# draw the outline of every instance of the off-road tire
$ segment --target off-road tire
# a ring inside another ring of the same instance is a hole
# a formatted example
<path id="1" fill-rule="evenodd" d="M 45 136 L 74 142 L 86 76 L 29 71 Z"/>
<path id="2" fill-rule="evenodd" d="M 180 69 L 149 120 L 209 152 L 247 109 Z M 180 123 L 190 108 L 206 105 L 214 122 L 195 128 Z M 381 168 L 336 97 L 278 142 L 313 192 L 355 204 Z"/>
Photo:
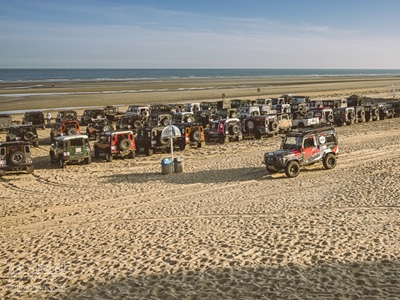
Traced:
<path id="1" fill-rule="evenodd" d="M 336 164 L 337 164 L 337 160 L 336 156 L 332 153 L 328 153 L 324 158 L 323 161 L 323 165 L 325 169 L 331 169 L 335 168 Z"/>
<path id="2" fill-rule="evenodd" d="M 158 136 L 158 141 L 160 145 L 167 145 L 169 142 L 169 138 L 164 138 L 164 140 L 161 136 L 161 133 L 159 137 Z"/>
<path id="3" fill-rule="evenodd" d="M 200 141 L 201 137 L 201 135 L 200 131 L 196 130 L 193 132 L 192 132 L 191 136 L 193 141 L 197 141 L 196 142 Z"/>
<path id="4" fill-rule="evenodd" d="M 131 159 L 135 158 L 135 151 L 133 150 L 129 152 L 131 153 L 128 154 L 128 158 Z"/>
<path id="5" fill-rule="evenodd" d="M 26 157 L 24 153 L 19 151 L 15 151 L 17 152 L 11 153 L 9 159 L 10 157 L 10 163 L 16 166 L 20 165 L 25 162 L 25 159 Z"/>
<path id="6" fill-rule="evenodd" d="M 300 166 L 298 162 L 293 160 L 293 161 L 288 162 L 286 166 L 285 167 L 285 173 L 287 177 L 292 178 L 297 177 L 300 172 Z"/>
<path id="7" fill-rule="evenodd" d="M 276 122 L 272 122 L 270 125 L 270 130 L 273 131 L 277 131 L 278 129 L 278 123 Z"/>
<path id="8" fill-rule="evenodd" d="M 39 147 L 39 141 L 37 140 L 36 139 L 33 143 L 34 148 L 35 147 Z"/>
<path id="9" fill-rule="evenodd" d="M 184 151 L 186 148 L 186 144 L 183 142 L 182 141 L 179 145 L 179 149 L 180 151 Z"/>
<path id="10" fill-rule="evenodd" d="M 111 162 L 113 161 L 113 157 L 110 151 L 106 151 L 105 154 L 105 158 L 107 162 Z"/>
<path id="11" fill-rule="evenodd" d="M 343 124 L 343 120 L 341 119 L 337 119 L 336 118 L 335 123 L 338 127 L 341 127 Z"/>
<path id="12" fill-rule="evenodd" d="M 170 122 L 167 118 L 163 118 L 165 119 L 162 119 L 160 123 L 162 124 L 160 125 L 167 126 L 168 126 Z"/>
<path id="13" fill-rule="evenodd" d="M 27 174 L 32 174 L 34 170 L 34 166 L 33 165 L 31 166 L 26 167 L 26 170 Z"/>
<path id="14" fill-rule="evenodd" d="M 305 126 L 306 125 L 302 122 L 301 121 L 298 125 L 299 128 L 304 128 Z"/>
<path id="15" fill-rule="evenodd" d="M 66 164 L 66 163 L 62 158 L 61 156 L 58 161 L 60 169 L 61 168 L 65 168 Z"/>
<path id="16" fill-rule="evenodd" d="M 94 150 L 94 157 L 95 159 L 99 159 L 100 155 L 98 147 L 95 147 Z"/>
<path id="17" fill-rule="evenodd" d="M 145 155 L 148 156 L 152 156 L 153 154 L 153 149 L 149 148 L 145 148 L 144 151 Z"/>
<path id="18" fill-rule="evenodd" d="M 87 164 L 91 164 L 92 161 L 91 156 L 87 156 L 89 157 L 86 157 L 84 161 L 86 165 Z"/>
<path id="19" fill-rule="evenodd" d="M 257 139 L 261 139 L 262 135 L 260 131 L 258 130 L 257 129 L 254 133 L 255 138 Z"/>
<path id="20" fill-rule="evenodd" d="M 126 138 L 125 138 L 121 140 L 118 145 L 119 145 L 119 149 L 122 150 L 128 150 L 130 148 L 131 144 L 130 140 Z"/>
<path id="21" fill-rule="evenodd" d="M 107 124 L 103 126 L 103 132 L 113 131 L 112 130 L 114 129 L 112 125 L 111 124 Z"/>
<path id="22" fill-rule="evenodd" d="M 68 129 L 67 132 L 68 135 L 76 135 L 77 133 L 77 132 L 76 128 L 72 127 Z"/>
<path id="23" fill-rule="evenodd" d="M 218 137 L 218 141 L 220 144 L 224 144 L 225 142 L 225 137 L 223 135 L 219 135 Z"/>
<path id="24" fill-rule="evenodd" d="M 138 128 L 142 126 L 142 125 L 141 121 L 137 120 L 133 122 L 133 124 L 134 128 Z"/>
<path id="25" fill-rule="evenodd" d="M 35 137 L 35 136 L 33 132 L 29 131 L 25 133 L 24 136 L 23 136 L 26 141 L 31 141 L 36 138 Z"/>

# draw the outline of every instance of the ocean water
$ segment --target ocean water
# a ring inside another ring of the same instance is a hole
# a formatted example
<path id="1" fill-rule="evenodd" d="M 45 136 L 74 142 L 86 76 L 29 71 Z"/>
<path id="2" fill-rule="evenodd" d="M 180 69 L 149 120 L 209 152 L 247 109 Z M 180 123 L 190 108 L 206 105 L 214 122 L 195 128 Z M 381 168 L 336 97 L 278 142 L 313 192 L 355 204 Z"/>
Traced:
<path id="1" fill-rule="evenodd" d="M 144 80 L 157 79 L 180 78 L 213 78 L 236 77 L 272 77 L 305 76 L 358 76 L 363 75 L 367 76 L 386 75 L 400 75 L 400 69 L 0 69 L 0 82 L 6 83 L 9 82 L 34 82 L 47 81 L 51 82 L 60 81 L 101 81 L 124 80 Z"/>

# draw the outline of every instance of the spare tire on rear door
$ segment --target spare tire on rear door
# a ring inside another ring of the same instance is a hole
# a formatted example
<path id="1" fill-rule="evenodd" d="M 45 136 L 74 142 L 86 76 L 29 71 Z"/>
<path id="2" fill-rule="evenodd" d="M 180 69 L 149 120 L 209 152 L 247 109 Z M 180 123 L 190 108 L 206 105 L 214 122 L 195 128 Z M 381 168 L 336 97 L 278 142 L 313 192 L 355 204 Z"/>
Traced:
<path id="1" fill-rule="evenodd" d="M 193 131 L 191 135 L 192 139 L 192 140 L 197 142 L 200 141 L 201 137 L 201 135 L 200 131 L 196 130 L 194 131 Z"/>
<path id="2" fill-rule="evenodd" d="M 119 143 L 119 148 L 122 150 L 128 150 L 130 147 L 131 143 L 129 139 L 126 138 L 122 139 Z"/>
<path id="3" fill-rule="evenodd" d="M 24 134 L 24 139 L 27 141 L 31 141 L 35 139 L 35 136 L 33 132 L 29 131 Z"/>
<path id="4" fill-rule="evenodd" d="M 10 154 L 10 163 L 16 166 L 21 165 L 25 160 L 25 154 L 23 152 L 17 151 Z"/>
<path id="5" fill-rule="evenodd" d="M 274 122 L 270 123 L 270 130 L 272 131 L 276 131 L 278 128 L 278 124 L 275 120 Z"/>
<path id="6" fill-rule="evenodd" d="M 229 129 L 229 130 L 231 134 L 235 134 L 239 133 L 240 130 L 239 125 L 235 124 L 234 124 L 230 126 Z"/>
<path id="7" fill-rule="evenodd" d="M 69 128 L 67 131 L 68 135 L 76 135 L 77 134 L 77 130 L 73 127 Z"/>

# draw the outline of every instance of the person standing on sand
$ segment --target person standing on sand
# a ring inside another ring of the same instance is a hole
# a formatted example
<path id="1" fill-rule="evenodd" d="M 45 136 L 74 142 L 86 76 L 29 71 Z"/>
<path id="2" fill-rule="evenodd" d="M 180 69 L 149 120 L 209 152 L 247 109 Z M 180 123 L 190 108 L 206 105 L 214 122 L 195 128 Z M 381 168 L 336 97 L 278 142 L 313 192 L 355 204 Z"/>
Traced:
<path id="1" fill-rule="evenodd" d="M 47 112 L 46 117 L 47 121 L 47 125 L 51 126 L 51 113 L 49 112 Z"/>

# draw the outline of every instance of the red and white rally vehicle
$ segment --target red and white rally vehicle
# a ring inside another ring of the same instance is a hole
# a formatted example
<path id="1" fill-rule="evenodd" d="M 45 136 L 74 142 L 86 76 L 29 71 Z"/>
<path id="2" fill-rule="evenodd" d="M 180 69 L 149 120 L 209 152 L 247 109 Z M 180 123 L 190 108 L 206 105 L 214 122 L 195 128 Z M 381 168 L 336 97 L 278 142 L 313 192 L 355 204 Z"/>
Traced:
<path id="1" fill-rule="evenodd" d="M 283 138 L 280 149 L 272 152 L 268 152 L 264 154 L 264 163 L 268 172 L 272 174 L 282 171 L 289 177 L 295 177 L 299 174 L 301 167 L 307 166 L 317 163 L 322 162 L 325 169 L 333 169 L 336 165 L 339 152 L 337 132 L 334 127 L 319 127 L 321 128 L 303 129 L 290 132 Z"/>

